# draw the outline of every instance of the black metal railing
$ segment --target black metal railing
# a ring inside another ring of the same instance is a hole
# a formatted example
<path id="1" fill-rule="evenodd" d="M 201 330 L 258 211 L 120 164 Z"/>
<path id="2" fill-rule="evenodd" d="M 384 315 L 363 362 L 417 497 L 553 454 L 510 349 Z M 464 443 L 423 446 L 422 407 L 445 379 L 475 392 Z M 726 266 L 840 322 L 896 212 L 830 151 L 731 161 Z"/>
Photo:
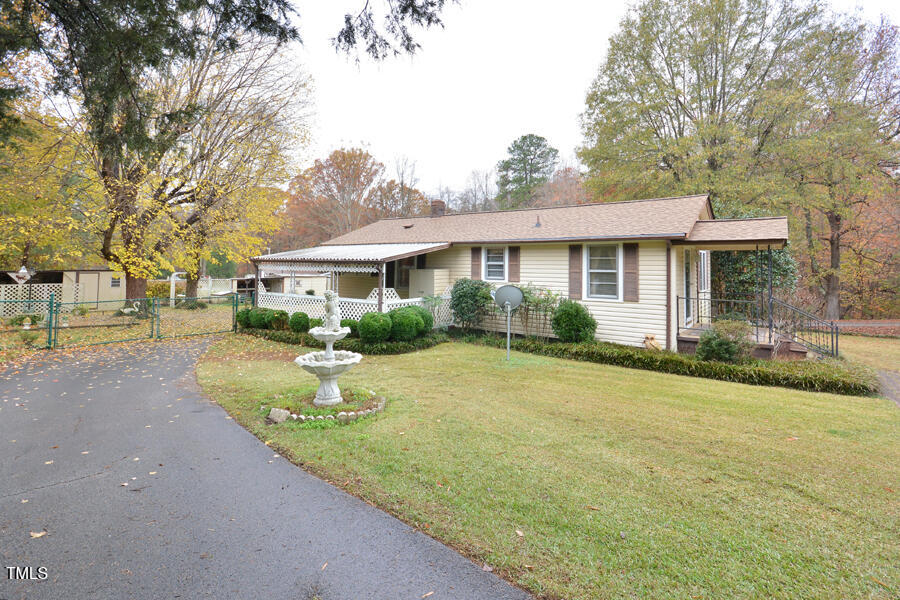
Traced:
<path id="1" fill-rule="evenodd" d="M 773 298 L 771 304 L 771 313 L 774 330 L 781 336 L 789 338 L 820 354 L 836 357 L 838 353 L 839 330 L 834 322 L 825 320 L 799 308 L 777 299 Z"/>
<path id="2" fill-rule="evenodd" d="M 745 321 L 750 324 L 753 338 L 756 343 L 766 343 L 776 345 L 783 343 L 798 342 L 810 350 L 823 355 L 837 356 L 839 331 L 835 323 L 820 318 L 804 310 L 772 297 L 759 297 L 752 299 L 689 297 L 677 296 L 676 301 L 677 319 L 677 336 L 687 332 L 697 335 L 717 320 L 732 319 Z"/>
<path id="3" fill-rule="evenodd" d="M 765 317 L 766 312 L 758 300 L 747 299 L 693 297 L 686 297 L 678 296 L 676 300 L 677 320 L 677 334 L 681 335 L 685 331 L 698 334 L 702 330 L 710 327 L 712 323 L 718 320 L 728 319 L 741 320 L 750 323 L 753 337 L 756 343 L 767 342 L 769 338 L 768 333 L 768 324 Z"/>

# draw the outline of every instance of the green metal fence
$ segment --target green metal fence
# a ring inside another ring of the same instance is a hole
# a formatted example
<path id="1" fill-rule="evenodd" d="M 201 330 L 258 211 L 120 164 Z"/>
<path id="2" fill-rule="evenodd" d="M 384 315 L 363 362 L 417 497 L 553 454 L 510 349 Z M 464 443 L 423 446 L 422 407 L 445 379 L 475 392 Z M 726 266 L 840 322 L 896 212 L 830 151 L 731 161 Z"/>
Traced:
<path id="1" fill-rule="evenodd" d="M 151 339 L 173 338 L 235 331 L 237 310 L 246 303 L 246 299 L 234 294 L 193 298 L 147 298 L 127 301 L 57 302 L 53 295 L 47 300 L 24 300 L 0 301 L 0 350 L 36 348 L 64 348 Z"/>
<path id="2" fill-rule="evenodd" d="M 56 305 L 54 293 L 48 300 L 0 300 L 0 351 L 13 349 L 42 347 L 47 348 L 52 347 L 54 312 Z"/>

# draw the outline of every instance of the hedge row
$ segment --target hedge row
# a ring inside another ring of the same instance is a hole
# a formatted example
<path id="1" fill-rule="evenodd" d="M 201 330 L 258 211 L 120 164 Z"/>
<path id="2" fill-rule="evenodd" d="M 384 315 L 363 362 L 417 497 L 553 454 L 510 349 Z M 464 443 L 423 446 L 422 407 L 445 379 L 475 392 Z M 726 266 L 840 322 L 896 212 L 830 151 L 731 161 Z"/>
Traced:
<path id="1" fill-rule="evenodd" d="M 445 332 L 434 331 L 429 334 L 418 337 L 410 341 L 389 341 L 374 343 L 367 343 L 358 338 L 345 338 L 334 343 L 334 349 L 356 352 L 369 355 L 383 355 L 408 353 L 429 348 L 449 340 L 449 336 Z M 246 328 L 242 328 L 241 332 L 278 342 L 286 343 L 318 348 L 324 348 L 325 344 L 316 339 L 307 333 L 300 333 L 287 330 L 277 330 Z"/>
<path id="2" fill-rule="evenodd" d="M 642 348 L 599 342 L 565 343 L 539 340 L 532 338 L 516 338 L 511 341 L 511 347 L 518 351 L 553 357 L 642 369 L 660 372 L 757 385 L 776 386 L 805 390 L 850 395 L 870 395 L 878 392 L 878 383 L 871 371 L 858 368 L 852 370 L 835 361 L 755 361 L 735 364 L 698 360 L 690 355 L 646 350 Z M 487 334 L 456 334 L 455 339 L 469 343 L 505 348 L 505 337 Z"/>

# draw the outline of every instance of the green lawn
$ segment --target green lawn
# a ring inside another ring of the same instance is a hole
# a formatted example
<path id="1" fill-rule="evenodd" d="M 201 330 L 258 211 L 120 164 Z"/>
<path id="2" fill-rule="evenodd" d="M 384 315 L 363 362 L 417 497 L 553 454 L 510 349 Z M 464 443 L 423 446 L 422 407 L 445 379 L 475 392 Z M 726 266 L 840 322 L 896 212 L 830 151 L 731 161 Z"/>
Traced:
<path id="1" fill-rule="evenodd" d="M 237 420 L 292 460 L 494 568 L 495 572 L 545 598 L 892 598 L 900 591 L 900 442 L 900 412 L 890 401 L 742 385 L 514 353 L 510 364 L 501 350 L 451 342 L 415 354 L 369 357 L 342 379 L 342 385 L 379 391 L 390 399 L 384 414 L 345 427 L 304 431 L 292 422 L 266 427 L 260 406 L 281 396 L 315 388 L 316 379 L 289 363 L 299 348 L 243 336 L 225 336 L 198 366 L 199 381 Z"/>
<path id="2" fill-rule="evenodd" d="M 900 371 L 900 338 L 884 338 L 842 334 L 839 338 L 839 350 L 842 357 L 865 364 L 873 368 Z"/>

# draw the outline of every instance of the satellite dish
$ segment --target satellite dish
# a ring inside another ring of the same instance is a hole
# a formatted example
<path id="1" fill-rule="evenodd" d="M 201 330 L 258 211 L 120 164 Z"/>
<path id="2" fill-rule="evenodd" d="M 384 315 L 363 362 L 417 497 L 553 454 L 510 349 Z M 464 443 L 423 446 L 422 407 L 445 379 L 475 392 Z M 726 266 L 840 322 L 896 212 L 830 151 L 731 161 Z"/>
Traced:
<path id="1" fill-rule="evenodd" d="M 494 295 L 495 302 L 502 308 L 507 309 L 507 302 L 509 305 L 509 310 L 513 310 L 519 306 L 523 300 L 524 297 L 521 289 L 512 285 L 504 285 L 497 289 Z"/>
<path id="2" fill-rule="evenodd" d="M 516 286 L 510 285 L 504 285 L 497 289 L 493 296 L 496 303 L 506 312 L 507 328 L 507 362 L 510 358 L 511 321 L 510 319 L 511 311 L 520 305 L 524 297 L 522 290 Z"/>

